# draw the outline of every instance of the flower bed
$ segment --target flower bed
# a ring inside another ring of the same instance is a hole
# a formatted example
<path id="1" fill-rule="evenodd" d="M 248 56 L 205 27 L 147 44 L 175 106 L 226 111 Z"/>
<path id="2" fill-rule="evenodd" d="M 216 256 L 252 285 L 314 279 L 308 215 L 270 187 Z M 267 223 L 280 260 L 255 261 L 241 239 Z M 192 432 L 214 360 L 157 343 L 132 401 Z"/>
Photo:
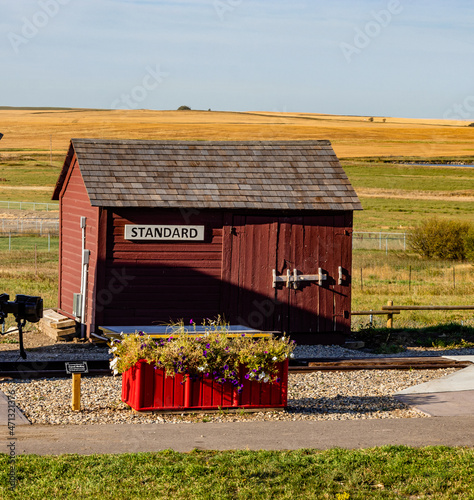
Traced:
<path id="1" fill-rule="evenodd" d="M 229 336 L 225 325 L 210 324 L 204 333 L 190 334 L 178 327 L 168 338 L 156 340 L 141 332 L 112 341 L 111 351 L 114 355 L 111 366 L 115 374 L 123 373 L 122 400 L 138 411 L 146 410 L 241 408 L 274 408 L 287 406 L 288 357 L 292 356 L 293 344 L 288 339 L 265 338 L 257 339 L 245 334 L 235 337 Z"/>
<path id="2" fill-rule="evenodd" d="M 122 374 L 122 401 L 138 411 L 195 409 L 204 410 L 227 408 L 281 408 L 287 406 L 288 360 L 277 364 L 279 382 L 264 382 L 252 381 L 245 378 L 246 369 L 242 367 L 240 371 L 239 387 L 229 382 L 219 383 L 210 376 L 201 375 L 196 378 L 188 377 L 185 381 L 183 374 L 177 374 L 173 377 L 167 375 L 164 369 L 157 368 L 144 360 L 141 360 Z"/>

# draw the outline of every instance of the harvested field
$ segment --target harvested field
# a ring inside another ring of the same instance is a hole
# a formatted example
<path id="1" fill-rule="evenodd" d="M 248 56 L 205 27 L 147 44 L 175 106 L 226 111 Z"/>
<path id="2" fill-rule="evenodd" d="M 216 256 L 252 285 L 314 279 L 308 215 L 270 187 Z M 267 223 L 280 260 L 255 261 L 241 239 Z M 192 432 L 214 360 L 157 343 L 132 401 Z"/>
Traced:
<path id="1" fill-rule="evenodd" d="M 53 153 L 65 154 L 70 138 L 74 137 L 173 140 L 300 140 L 330 139 L 339 157 L 395 156 L 418 156 L 423 157 L 446 156 L 465 156 L 473 154 L 474 129 L 467 126 L 467 122 L 459 121 L 403 119 L 375 117 L 373 123 L 367 117 L 339 116 L 300 113 L 186 111 L 120 110 L 90 110 L 74 109 L 68 110 L 9 109 L 0 111 L 0 119 L 5 125 L 2 130 L 5 136 L 1 143 L 3 156 L 9 152 L 28 149 L 29 153 L 49 151 L 51 136 L 53 144 Z"/>

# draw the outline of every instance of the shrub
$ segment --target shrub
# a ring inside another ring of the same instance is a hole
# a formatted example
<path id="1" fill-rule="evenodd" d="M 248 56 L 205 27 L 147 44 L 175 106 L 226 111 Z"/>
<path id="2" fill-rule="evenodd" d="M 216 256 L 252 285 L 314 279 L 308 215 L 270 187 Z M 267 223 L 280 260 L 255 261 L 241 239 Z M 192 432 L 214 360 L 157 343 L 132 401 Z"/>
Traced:
<path id="1" fill-rule="evenodd" d="M 431 218 L 421 223 L 410 232 L 408 236 L 408 243 L 411 249 L 420 255 L 427 258 L 438 258 L 448 260 L 464 260 L 466 257 L 466 235 L 471 234 L 472 229 L 470 225 L 466 223 L 435 218 Z"/>
<path id="2" fill-rule="evenodd" d="M 464 240 L 465 258 L 470 261 L 474 263 L 474 228 L 472 225 L 464 236 Z"/>
<path id="3" fill-rule="evenodd" d="M 187 106 L 183 105 L 184 106 L 181 106 L 177 109 L 180 110 L 191 110 L 191 108 Z"/>

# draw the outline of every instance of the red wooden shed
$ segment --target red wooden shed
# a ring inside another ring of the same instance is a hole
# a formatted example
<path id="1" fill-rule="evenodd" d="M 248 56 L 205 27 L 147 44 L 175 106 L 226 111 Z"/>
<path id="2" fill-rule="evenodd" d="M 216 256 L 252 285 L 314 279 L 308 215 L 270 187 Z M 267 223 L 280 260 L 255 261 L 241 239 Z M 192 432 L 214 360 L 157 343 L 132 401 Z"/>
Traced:
<path id="1" fill-rule="evenodd" d="M 104 140 L 73 139 L 52 198 L 60 201 L 60 244 L 59 311 L 83 323 L 87 336 L 102 326 L 127 325 L 153 325 L 179 320 L 199 322 L 222 314 L 228 322 L 265 330 L 285 332 L 301 343 L 343 343 L 350 330 L 352 229 L 353 211 L 361 209 L 360 203 L 328 141 L 203 142 Z"/>

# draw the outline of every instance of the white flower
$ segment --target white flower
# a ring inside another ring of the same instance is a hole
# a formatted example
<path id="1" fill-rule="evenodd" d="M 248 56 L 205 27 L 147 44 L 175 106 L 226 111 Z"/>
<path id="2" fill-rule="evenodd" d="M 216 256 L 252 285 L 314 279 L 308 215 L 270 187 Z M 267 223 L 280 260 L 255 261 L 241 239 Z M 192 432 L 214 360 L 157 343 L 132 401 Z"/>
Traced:
<path id="1" fill-rule="evenodd" d="M 259 376 L 259 380 L 261 380 L 266 377 L 266 375 L 263 371 Z"/>
<path id="2" fill-rule="evenodd" d="M 113 373 L 114 376 L 118 374 L 119 372 L 115 369 L 114 368 Z"/>
<path id="3" fill-rule="evenodd" d="M 276 361 L 277 359 L 277 358 L 275 355 L 272 359 L 272 361 Z"/>
<path id="4" fill-rule="evenodd" d="M 266 378 L 265 376 L 264 381 L 266 384 L 269 380 L 269 378 L 267 377 Z"/>
<path id="5" fill-rule="evenodd" d="M 292 352 L 290 355 L 290 358 L 294 358 L 294 354 Z"/>
<path id="6" fill-rule="evenodd" d="M 113 353 L 113 352 L 117 351 L 117 347 L 116 346 L 112 347 L 110 350 L 109 348 L 109 353 Z"/>
<path id="7" fill-rule="evenodd" d="M 286 339 L 286 337 L 282 337 L 281 340 L 281 341 L 285 341 Z"/>
<path id="8" fill-rule="evenodd" d="M 120 358 L 116 357 L 111 361 L 110 362 L 110 368 L 114 370 L 114 372 L 119 361 L 119 359 Z"/>
<path id="9" fill-rule="evenodd" d="M 250 378 L 254 378 L 255 376 L 255 375 L 252 371 L 249 375 Z"/>
<path id="10" fill-rule="evenodd" d="M 198 370 L 202 372 L 202 370 L 203 372 L 205 368 L 203 366 L 199 366 L 201 367 L 198 367 Z"/>

